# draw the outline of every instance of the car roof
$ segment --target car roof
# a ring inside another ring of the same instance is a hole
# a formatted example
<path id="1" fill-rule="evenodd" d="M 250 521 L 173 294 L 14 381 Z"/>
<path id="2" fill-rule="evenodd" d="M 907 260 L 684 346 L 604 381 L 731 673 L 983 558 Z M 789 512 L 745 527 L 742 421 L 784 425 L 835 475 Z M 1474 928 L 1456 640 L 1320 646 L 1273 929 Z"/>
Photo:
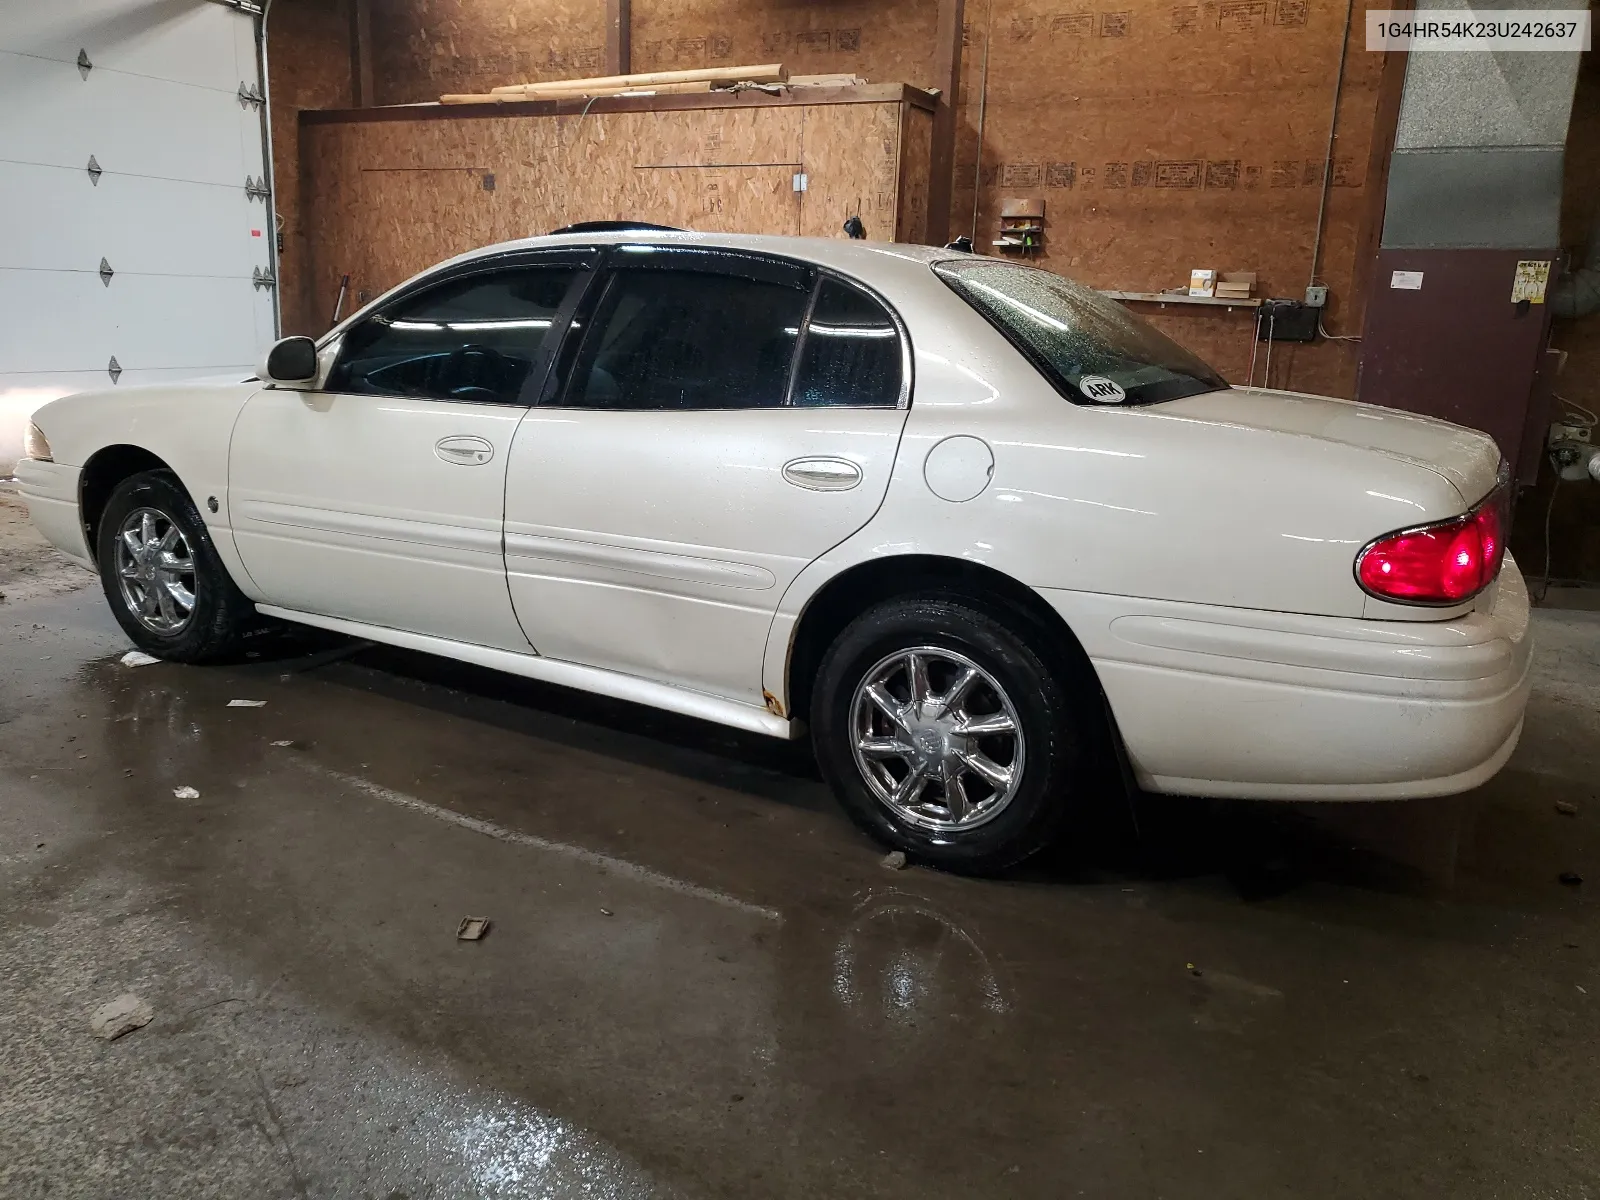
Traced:
<path id="1" fill-rule="evenodd" d="M 581 246 L 626 245 L 671 245 L 765 253 L 820 265 L 870 281 L 904 278 L 909 269 L 921 272 L 928 264 L 956 256 L 957 252 L 931 246 L 862 240 L 643 229 L 548 235 L 510 241 L 479 248 L 439 264 L 436 270 L 468 264 L 477 259 L 521 251 Z"/>
<path id="2" fill-rule="evenodd" d="M 926 286 L 931 263 L 970 256 L 931 246 L 838 238 L 811 238 L 635 228 L 630 230 L 600 231 L 545 235 L 486 245 L 433 265 L 374 298 L 344 318 L 317 340 L 322 347 L 372 312 L 393 301 L 399 295 L 426 286 L 473 263 L 516 252 L 616 245 L 673 245 L 765 253 L 826 267 L 866 284 L 892 300 L 902 299 Z"/>

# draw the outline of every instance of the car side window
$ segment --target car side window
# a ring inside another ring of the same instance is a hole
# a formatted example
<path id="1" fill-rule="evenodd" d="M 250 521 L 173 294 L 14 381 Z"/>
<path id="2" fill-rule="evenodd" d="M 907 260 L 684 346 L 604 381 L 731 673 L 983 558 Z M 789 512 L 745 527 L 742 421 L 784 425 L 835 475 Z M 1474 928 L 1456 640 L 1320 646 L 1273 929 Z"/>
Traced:
<path id="1" fill-rule="evenodd" d="M 793 356 L 810 294 L 798 274 L 793 282 L 687 269 L 621 268 L 612 272 L 568 375 L 569 383 L 559 403 L 571 407 L 629 410 L 706 410 L 778 407 L 785 403 Z"/>
<path id="2" fill-rule="evenodd" d="M 805 334 L 790 404 L 800 406 L 894 407 L 899 403 L 903 365 L 899 330 L 883 305 L 865 292 L 839 280 L 823 277 Z"/>
<path id="3" fill-rule="evenodd" d="M 325 386 L 328 391 L 504 404 L 532 404 L 539 380 L 531 378 L 542 347 L 578 269 L 571 266 L 525 266 L 497 270 L 452 280 L 405 299 L 367 319 L 345 335 L 340 354 Z"/>

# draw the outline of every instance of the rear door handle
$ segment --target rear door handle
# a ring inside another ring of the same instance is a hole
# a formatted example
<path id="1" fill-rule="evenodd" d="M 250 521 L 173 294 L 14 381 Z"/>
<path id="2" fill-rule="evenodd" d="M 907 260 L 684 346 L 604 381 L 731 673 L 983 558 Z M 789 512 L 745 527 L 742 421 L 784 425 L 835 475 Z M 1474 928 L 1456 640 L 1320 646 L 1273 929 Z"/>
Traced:
<path id="1" fill-rule="evenodd" d="M 855 463 L 844 459 L 831 457 L 807 457 L 792 460 L 784 465 L 782 472 L 784 479 L 793 485 L 811 490 L 828 491 L 838 491 L 849 490 L 859 485 L 863 477 L 861 468 Z"/>
<path id="2" fill-rule="evenodd" d="M 435 454 L 443 461 L 457 465 L 482 465 L 488 463 L 494 457 L 494 446 L 484 438 L 468 435 L 456 435 L 441 439 L 435 446 Z"/>

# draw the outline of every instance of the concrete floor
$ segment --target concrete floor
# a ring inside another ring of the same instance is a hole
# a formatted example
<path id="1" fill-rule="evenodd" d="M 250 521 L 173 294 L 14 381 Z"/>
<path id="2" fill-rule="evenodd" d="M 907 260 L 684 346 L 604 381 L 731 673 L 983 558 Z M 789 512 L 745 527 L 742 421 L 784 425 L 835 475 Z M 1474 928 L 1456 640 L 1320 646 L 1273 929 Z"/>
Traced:
<path id="1" fill-rule="evenodd" d="M 1421 804 L 1308 808 L 1141 802 L 1137 843 L 1112 821 L 1073 852 L 1004 883 L 887 870 L 831 803 L 803 756 L 779 744 L 410 655 L 331 642 L 273 642 L 240 667 L 119 666 L 125 646 L 94 587 L 0 605 L 0 1197 L 1065 1197 L 1589 1197 L 1600 1193 L 1600 911 L 1600 613 L 1540 613 L 1538 680 L 1524 743 L 1505 773 L 1469 798 Z M 154 1007 L 151 1024 L 111 1044 L 90 1036 L 90 1013 L 129 990 Z M 482 943 L 457 943 L 456 923 L 470 913 L 494 920 Z"/>

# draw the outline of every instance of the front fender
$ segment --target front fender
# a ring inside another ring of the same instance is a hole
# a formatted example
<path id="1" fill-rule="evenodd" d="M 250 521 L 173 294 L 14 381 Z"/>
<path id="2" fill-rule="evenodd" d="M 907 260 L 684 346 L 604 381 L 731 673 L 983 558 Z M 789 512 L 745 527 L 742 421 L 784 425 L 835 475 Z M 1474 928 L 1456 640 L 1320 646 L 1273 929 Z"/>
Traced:
<path id="1" fill-rule="evenodd" d="M 154 456 L 171 469 L 192 497 L 230 574 L 246 595 L 259 600 L 234 546 L 228 506 L 228 469 L 232 433 L 240 411 L 261 386 L 256 382 L 243 383 L 227 380 L 108 389 L 66 396 L 41 408 L 33 418 L 49 442 L 56 464 L 79 471 L 92 470 L 97 456 L 116 447 L 132 447 Z M 215 499 L 217 511 L 211 512 L 209 501 Z"/>

